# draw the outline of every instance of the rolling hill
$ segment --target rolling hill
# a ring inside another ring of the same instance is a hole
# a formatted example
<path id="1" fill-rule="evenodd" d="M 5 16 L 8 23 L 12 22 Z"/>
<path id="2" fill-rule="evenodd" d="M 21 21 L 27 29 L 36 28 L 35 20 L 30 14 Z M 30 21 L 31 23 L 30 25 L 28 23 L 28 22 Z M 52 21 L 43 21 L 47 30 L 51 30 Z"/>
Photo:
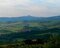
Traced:
<path id="1" fill-rule="evenodd" d="M 46 17 L 38 17 L 28 16 L 24 16 L 22 17 L 14 17 L 10 18 L 6 17 L 0 17 L 0 42 L 8 42 L 17 40 L 28 39 L 42 38 L 47 38 L 51 35 L 49 34 L 59 34 L 60 36 L 60 16 Z"/>
<path id="2" fill-rule="evenodd" d="M 29 28 L 33 28 L 36 27 L 42 29 L 57 28 L 60 28 L 60 16 L 47 17 L 38 17 L 28 16 L 25 16 L 21 17 L 10 17 L 12 18 L 4 17 L 0 17 L 0 30 L 9 30 L 10 33 L 10 31 L 14 32 L 18 32 L 24 29 L 25 26 L 29 26 Z"/>
<path id="3" fill-rule="evenodd" d="M 60 20 L 60 16 L 47 17 L 39 17 L 27 16 L 24 16 L 20 17 L 0 17 L 0 22 L 11 22 L 24 21 L 40 21 L 38 22 L 46 21 L 59 20 Z"/>

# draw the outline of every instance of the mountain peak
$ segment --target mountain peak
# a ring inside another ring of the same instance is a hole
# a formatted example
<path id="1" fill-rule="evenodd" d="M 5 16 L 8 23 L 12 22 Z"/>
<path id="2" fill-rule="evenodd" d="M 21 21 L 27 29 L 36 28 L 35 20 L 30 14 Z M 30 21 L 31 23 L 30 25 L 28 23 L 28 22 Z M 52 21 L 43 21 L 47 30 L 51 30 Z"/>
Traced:
<path id="1" fill-rule="evenodd" d="M 30 15 L 26 15 L 28 16 L 24 16 L 27 17 L 34 17 Z"/>

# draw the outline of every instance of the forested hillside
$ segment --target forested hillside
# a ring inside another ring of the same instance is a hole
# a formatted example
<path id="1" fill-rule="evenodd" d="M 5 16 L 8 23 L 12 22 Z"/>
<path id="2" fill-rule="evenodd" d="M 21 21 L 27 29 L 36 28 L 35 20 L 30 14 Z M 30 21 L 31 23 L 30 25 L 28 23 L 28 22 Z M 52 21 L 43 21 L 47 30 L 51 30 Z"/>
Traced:
<path id="1" fill-rule="evenodd" d="M 29 16 L 27 17 L 28 16 L 24 17 L 18 17 L 17 19 L 15 18 L 14 17 L 12 21 L 12 18 L 8 19 L 10 18 L 4 18 L 5 20 L 3 23 L 3 18 L 0 19 L 0 48 L 58 48 L 56 47 L 60 48 L 59 44 L 60 46 L 60 16 L 55 17 L 41 18 Z M 9 21 L 7 20 L 9 19 Z"/>

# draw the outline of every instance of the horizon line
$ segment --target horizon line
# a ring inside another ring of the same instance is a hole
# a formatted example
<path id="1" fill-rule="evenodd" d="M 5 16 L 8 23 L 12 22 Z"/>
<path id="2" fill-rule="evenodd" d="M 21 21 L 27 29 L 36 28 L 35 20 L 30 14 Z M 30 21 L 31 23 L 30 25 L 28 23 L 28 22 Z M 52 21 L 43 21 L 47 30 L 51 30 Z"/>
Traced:
<path id="1" fill-rule="evenodd" d="M 50 16 L 39 16 L 27 15 L 23 16 L 25 15 L 21 16 L 3 16 L 5 17 L 1 16 L 0 17 L 1 18 L 10 18 L 21 17 L 40 17 L 44 18 L 51 17 L 55 17 L 60 16 L 60 15 L 56 15 Z"/>

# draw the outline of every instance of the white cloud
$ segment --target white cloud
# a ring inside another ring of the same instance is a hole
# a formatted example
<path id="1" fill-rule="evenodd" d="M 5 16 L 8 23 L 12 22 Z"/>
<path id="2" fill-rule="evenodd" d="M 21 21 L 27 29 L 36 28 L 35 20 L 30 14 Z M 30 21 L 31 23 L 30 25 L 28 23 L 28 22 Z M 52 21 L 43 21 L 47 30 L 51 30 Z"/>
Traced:
<path id="1" fill-rule="evenodd" d="M 0 0 L 0 6 L 11 6 L 16 4 L 16 1 L 14 0 Z"/>
<path id="2" fill-rule="evenodd" d="M 30 0 L 16 0 L 16 5 L 20 5 L 24 6 L 25 4 L 25 6 L 29 4 L 30 2 Z"/>
<path id="3" fill-rule="evenodd" d="M 60 1 L 60 0 L 45 0 L 45 2 L 48 3 L 54 3 L 52 4 L 59 3 Z M 43 1 L 44 1 L 44 0 L 43 0 Z"/>
<path id="4" fill-rule="evenodd" d="M 34 16 L 34 15 L 37 16 L 48 16 L 53 15 L 60 14 L 60 8 L 59 3 L 60 5 L 59 1 L 60 2 L 59 0 L 41 0 L 41 2 L 40 2 L 37 0 L 37 3 L 36 0 L 0 0 L 0 17 L 3 17 L 8 16 L 8 17 L 12 16 L 10 17 L 14 16 L 12 17 L 16 16 L 29 15 L 30 14 Z M 55 5 L 55 9 L 54 7 Z M 52 7 L 52 5 L 53 5 L 53 6 Z M 58 7 L 57 8 L 57 6 L 58 6 Z"/>

